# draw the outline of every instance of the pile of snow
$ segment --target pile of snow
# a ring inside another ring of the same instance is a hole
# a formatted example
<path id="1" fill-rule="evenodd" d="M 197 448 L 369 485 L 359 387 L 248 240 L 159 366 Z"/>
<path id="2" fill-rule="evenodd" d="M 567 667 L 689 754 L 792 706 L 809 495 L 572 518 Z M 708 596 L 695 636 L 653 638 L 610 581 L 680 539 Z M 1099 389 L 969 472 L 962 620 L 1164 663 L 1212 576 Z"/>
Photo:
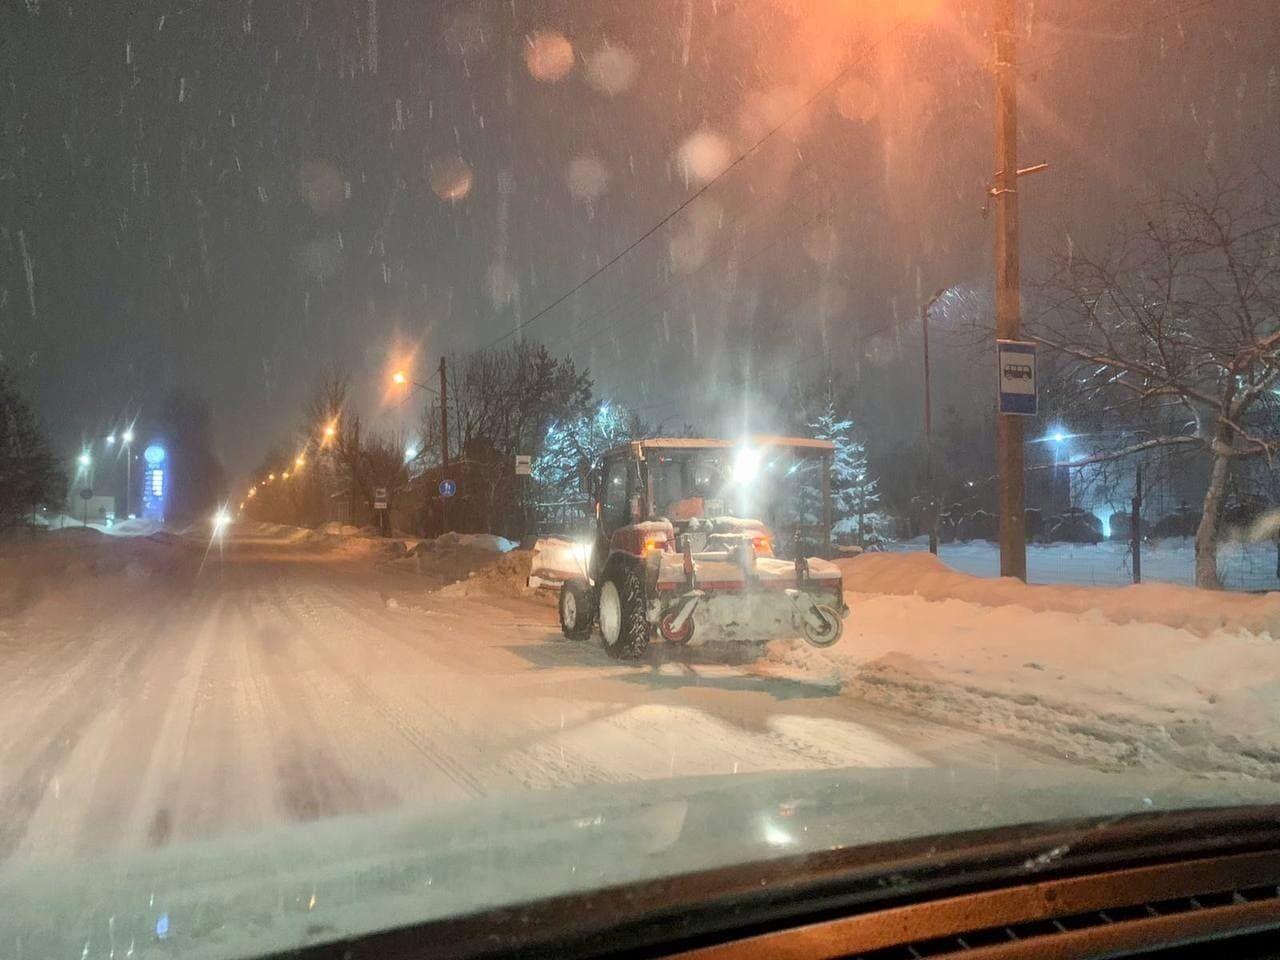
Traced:
<path id="1" fill-rule="evenodd" d="M 986 606 L 1017 605 L 1033 611 L 1053 611 L 1078 614 L 1096 611 L 1098 615 L 1118 625 L 1134 621 L 1162 624 L 1204 635 L 1218 628 L 1229 627 L 1280 636 L 1280 594 L 1250 595 L 1198 590 L 1166 583 L 1146 583 L 1116 588 L 1030 585 L 1011 578 L 980 578 L 958 572 L 929 553 L 911 553 L 875 553 L 835 561 L 843 573 L 845 591 L 881 594 L 913 595 L 932 600 L 958 599 Z"/>
<path id="2" fill-rule="evenodd" d="M 532 552 L 531 569 L 527 585 L 533 588 L 543 587 L 557 590 L 564 581 L 573 577 L 585 577 L 591 550 L 591 543 L 580 543 L 561 538 L 541 538 L 536 541 Z"/>
<path id="3" fill-rule="evenodd" d="M 75 605 L 72 601 L 93 595 L 95 604 L 116 603 L 153 580 L 180 577 L 188 572 L 179 560 L 184 554 L 198 556 L 198 550 L 179 538 L 159 532 L 147 536 L 111 537 L 90 526 L 32 531 L 24 536 L 0 539 L 0 617 L 25 613 L 42 604 L 61 613 Z"/>
<path id="4" fill-rule="evenodd" d="M 448 597 L 517 597 L 526 595 L 532 555 L 532 551 L 512 549 L 495 557 L 490 561 L 469 571 L 465 577 L 440 589 L 439 594 Z"/>
<path id="5" fill-rule="evenodd" d="M 468 549 L 494 553 L 506 553 L 515 549 L 517 545 L 502 537 L 490 534 L 478 534 L 450 532 L 444 534 L 432 541 L 423 541 L 423 545 L 431 543 L 437 548 L 450 549 Z"/>
<path id="6" fill-rule="evenodd" d="M 1005 735 L 1075 761 L 1107 768 L 1169 765 L 1195 771 L 1280 778 L 1280 724 L 1274 707 L 1280 690 L 1280 598 L 1211 593 L 1165 584 L 1120 588 L 1039 587 L 1008 580 L 982 580 L 957 573 L 930 556 L 881 554 L 841 562 L 851 612 L 842 641 L 822 652 L 797 641 L 777 641 L 767 646 L 766 661 L 841 685 L 844 694 L 948 723 Z"/>
<path id="7" fill-rule="evenodd" d="M 316 528 L 316 532 L 333 536 L 359 536 L 362 529 L 350 524 L 345 524 L 339 521 L 329 521 Z"/>

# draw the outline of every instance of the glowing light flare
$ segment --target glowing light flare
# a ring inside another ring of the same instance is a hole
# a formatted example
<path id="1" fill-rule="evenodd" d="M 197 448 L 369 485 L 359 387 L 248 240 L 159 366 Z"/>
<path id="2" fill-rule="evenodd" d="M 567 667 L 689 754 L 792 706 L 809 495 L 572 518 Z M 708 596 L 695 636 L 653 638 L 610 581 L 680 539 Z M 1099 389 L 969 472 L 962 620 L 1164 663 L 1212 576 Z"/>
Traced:
<path id="1" fill-rule="evenodd" d="M 114 445 L 116 441 L 116 438 L 114 434 L 110 434 L 105 437 L 105 444 L 109 447 Z"/>
<path id="2" fill-rule="evenodd" d="M 134 438 L 134 434 L 132 429 L 128 429 L 123 432 L 121 439 L 124 444 L 131 444 Z"/>
<path id="3" fill-rule="evenodd" d="M 255 497 L 257 493 L 257 486 L 250 488 L 247 494 L 249 498 Z"/>
<path id="4" fill-rule="evenodd" d="M 296 468 L 301 468 L 305 466 L 306 460 L 304 455 L 300 455 L 295 458 L 294 464 Z"/>
<path id="5" fill-rule="evenodd" d="M 408 384 L 408 379 L 406 375 L 403 371 L 397 370 L 392 375 L 392 380 L 394 384 L 402 386 Z"/>
<path id="6" fill-rule="evenodd" d="M 80 467 L 87 468 L 91 465 L 91 457 L 87 452 L 80 454 L 77 458 L 77 462 Z"/>
<path id="7" fill-rule="evenodd" d="M 527 39 L 524 52 L 525 64 L 531 76 L 540 82 L 555 83 L 565 78 L 574 66 L 574 51 L 571 42 L 561 33 L 554 31 L 538 31 Z"/>
<path id="8" fill-rule="evenodd" d="M 735 454 L 732 471 L 733 480 L 740 484 L 748 484 L 752 482 L 758 477 L 762 462 L 762 452 L 758 449 L 745 444 L 739 448 Z"/>

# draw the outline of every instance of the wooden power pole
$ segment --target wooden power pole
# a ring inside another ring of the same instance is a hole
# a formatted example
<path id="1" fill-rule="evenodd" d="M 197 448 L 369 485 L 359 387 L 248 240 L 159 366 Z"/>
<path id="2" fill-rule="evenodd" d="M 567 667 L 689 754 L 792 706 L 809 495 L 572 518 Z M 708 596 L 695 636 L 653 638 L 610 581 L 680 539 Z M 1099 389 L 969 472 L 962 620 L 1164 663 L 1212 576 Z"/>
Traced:
<path id="1" fill-rule="evenodd" d="M 441 428 L 441 454 L 442 470 L 446 472 L 449 465 L 448 440 L 448 412 L 446 358 L 442 355 L 439 366 L 440 394 Z"/>
<path id="2" fill-rule="evenodd" d="M 995 214 L 996 328 L 998 339 L 1020 340 L 1020 292 L 1018 230 L 1016 0 L 995 0 L 995 79 L 996 83 L 995 178 L 992 191 Z M 999 497 L 1000 574 L 1026 580 L 1026 558 L 1023 439 L 1023 422 L 1020 416 L 996 412 L 996 448 Z"/>
<path id="3" fill-rule="evenodd" d="M 443 485 L 445 480 L 449 479 L 448 416 L 446 359 L 442 354 L 439 366 L 440 393 L 441 435 L 441 483 L 440 498 L 441 534 L 449 532 L 448 527 L 448 510 L 449 498 L 444 495 Z"/>

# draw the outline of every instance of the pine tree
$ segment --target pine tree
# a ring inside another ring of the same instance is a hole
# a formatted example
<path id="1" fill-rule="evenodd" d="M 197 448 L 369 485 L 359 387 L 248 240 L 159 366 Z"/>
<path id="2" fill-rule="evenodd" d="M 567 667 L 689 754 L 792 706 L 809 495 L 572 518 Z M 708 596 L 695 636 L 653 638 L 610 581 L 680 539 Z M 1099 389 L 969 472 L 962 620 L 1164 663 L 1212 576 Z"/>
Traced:
<path id="1" fill-rule="evenodd" d="M 878 482 L 871 474 L 864 444 L 856 437 L 852 420 L 840 418 L 836 412 L 834 400 L 829 398 L 823 412 L 809 426 L 814 438 L 832 442 L 835 446 L 830 483 L 833 512 L 837 527 L 840 521 L 856 517 L 856 530 L 859 542 L 864 543 L 868 532 L 867 517 L 879 501 Z"/>
<path id="2" fill-rule="evenodd" d="M 20 521 L 41 506 L 59 506 L 63 502 L 67 480 L 37 423 L 35 417 L 4 369 L 0 366 L 0 530 Z"/>

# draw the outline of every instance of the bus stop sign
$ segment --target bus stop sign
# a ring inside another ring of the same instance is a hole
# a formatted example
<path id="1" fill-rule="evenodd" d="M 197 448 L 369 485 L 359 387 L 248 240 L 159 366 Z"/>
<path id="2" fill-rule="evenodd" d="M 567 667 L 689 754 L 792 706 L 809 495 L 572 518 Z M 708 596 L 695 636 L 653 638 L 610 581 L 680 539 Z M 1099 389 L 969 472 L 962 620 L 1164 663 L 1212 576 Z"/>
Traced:
<path id="1" fill-rule="evenodd" d="M 1005 340 L 997 340 L 999 402 L 999 413 L 1034 417 L 1037 413 L 1036 354 L 1036 344 L 1032 342 Z"/>

